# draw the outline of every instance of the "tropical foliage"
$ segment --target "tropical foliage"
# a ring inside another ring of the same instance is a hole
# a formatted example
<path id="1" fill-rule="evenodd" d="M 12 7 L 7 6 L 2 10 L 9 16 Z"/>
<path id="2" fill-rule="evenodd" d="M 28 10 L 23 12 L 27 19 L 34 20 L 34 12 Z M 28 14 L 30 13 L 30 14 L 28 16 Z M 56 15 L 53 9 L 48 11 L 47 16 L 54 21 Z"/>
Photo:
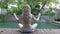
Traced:
<path id="1" fill-rule="evenodd" d="M 8 14 L 11 13 L 12 15 L 15 11 L 17 14 L 21 14 L 23 9 L 22 8 L 24 5 L 24 3 L 28 3 L 31 7 L 31 10 L 33 14 L 37 14 L 43 9 L 45 5 L 47 5 L 52 8 L 51 5 L 53 3 L 58 3 L 58 0 L 8 0 L 10 1 L 3 3 L 2 1 L 1 6 L 1 8 L 8 8 L 8 4 L 17 4 L 18 7 L 14 10 L 7 10 L 9 11 Z"/>

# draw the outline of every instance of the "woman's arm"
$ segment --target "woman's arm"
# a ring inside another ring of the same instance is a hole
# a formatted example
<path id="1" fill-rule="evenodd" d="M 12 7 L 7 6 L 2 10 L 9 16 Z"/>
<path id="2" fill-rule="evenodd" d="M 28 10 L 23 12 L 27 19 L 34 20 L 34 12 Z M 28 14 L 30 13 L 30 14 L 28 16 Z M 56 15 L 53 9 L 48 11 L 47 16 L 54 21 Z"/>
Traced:
<path id="1" fill-rule="evenodd" d="M 22 13 L 18 18 L 14 12 L 14 15 L 16 19 L 17 20 L 21 20 L 22 18 Z"/>
<path id="2" fill-rule="evenodd" d="M 19 19 L 14 12 L 14 18 L 15 16 L 16 20 L 20 20 Z"/>
<path id="3" fill-rule="evenodd" d="M 39 13 L 37 18 L 32 15 L 32 18 L 35 22 L 39 22 L 38 21 L 41 15 L 41 13 Z"/>
<path id="4" fill-rule="evenodd" d="M 41 15 L 41 13 L 39 13 L 38 16 L 37 21 L 38 21 Z"/>

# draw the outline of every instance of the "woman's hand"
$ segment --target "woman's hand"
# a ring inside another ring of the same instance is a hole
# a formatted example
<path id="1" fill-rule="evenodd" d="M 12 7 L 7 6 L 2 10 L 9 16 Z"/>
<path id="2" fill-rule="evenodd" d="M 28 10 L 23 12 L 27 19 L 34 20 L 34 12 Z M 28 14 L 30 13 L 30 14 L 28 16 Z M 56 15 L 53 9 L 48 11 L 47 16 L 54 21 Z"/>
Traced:
<path id="1" fill-rule="evenodd" d="M 41 15 L 41 13 L 39 13 L 37 18 L 35 17 L 33 16 L 35 15 L 32 15 L 32 19 L 36 22 L 38 22 Z"/>
<path id="2" fill-rule="evenodd" d="M 16 16 L 16 13 L 14 13 L 15 18 L 18 20 L 20 19 Z"/>
<path id="3" fill-rule="evenodd" d="M 37 21 L 38 21 L 41 15 L 41 13 L 39 13 L 38 16 Z"/>
<path id="4" fill-rule="evenodd" d="M 40 16 L 41 16 L 41 13 L 37 14 Z"/>

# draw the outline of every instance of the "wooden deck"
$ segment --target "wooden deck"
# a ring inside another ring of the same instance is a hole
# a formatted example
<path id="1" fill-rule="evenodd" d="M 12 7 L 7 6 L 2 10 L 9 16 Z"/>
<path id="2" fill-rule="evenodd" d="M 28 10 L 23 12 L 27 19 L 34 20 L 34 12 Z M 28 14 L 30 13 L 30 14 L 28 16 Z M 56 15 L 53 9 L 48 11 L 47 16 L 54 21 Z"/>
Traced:
<path id="1" fill-rule="evenodd" d="M 20 29 L 10 28 L 0 28 L 0 34 L 60 34 L 60 29 L 37 29 L 35 32 L 31 33 L 20 33 L 18 30 Z"/>

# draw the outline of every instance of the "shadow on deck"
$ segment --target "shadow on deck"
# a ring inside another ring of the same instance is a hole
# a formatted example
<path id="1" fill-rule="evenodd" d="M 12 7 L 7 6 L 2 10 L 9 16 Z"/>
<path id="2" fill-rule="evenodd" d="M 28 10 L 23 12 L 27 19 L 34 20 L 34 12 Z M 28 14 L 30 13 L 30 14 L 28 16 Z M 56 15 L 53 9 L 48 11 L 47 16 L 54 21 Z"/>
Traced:
<path id="1" fill-rule="evenodd" d="M 36 29 L 38 30 L 32 33 L 20 33 L 18 30 L 20 29 L 10 28 L 0 28 L 0 34 L 60 34 L 60 29 Z"/>

